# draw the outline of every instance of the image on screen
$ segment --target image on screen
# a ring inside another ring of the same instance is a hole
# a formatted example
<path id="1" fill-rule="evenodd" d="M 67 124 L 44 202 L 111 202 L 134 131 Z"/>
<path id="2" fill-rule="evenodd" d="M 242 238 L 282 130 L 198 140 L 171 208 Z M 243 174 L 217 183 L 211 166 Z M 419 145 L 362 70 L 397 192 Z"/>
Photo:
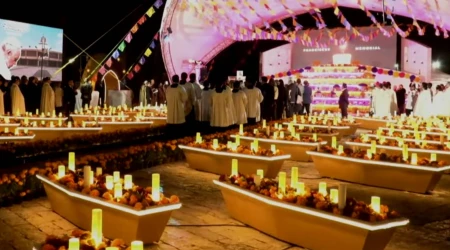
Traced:
<path id="1" fill-rule="evenodd" d="M 351 39 L 346 43 L 339 45 L 335 45 L 333 44 L 327 47 L 319 48 L 308 47 L 298 43 L 293 44 L 292 51 L 292 68 L 297 69 L 318 64 L 348 64 L 355 63 L 393 69 L 396 63 L 397 47 L 397 38 L 395 34 L 390 37 L 386 37 L 380 33 L 371 40 L 366 42 L 358 38 Z M 320 31 L 310 31 L 310 35 L 313 40 L 320 36 Z M 365 34 L 369 34 L 371 28 L 365 28 L 362 33 Z M 345 36 L 345 31 L 342 31 L 336 36 L 339 37 Z M 322 35 L 323 39 L 325 39 L 325 35 Z"/>
<path id="2" fill-rule="evenodd" d="M 24 75 L 28 77 L 34 76 L 40 79 L 46 77 L 51 77 L 53 81 L 61 81 L 61 72 L 55 74 L 62 65 L 63 57 L 63 30 L 61 29 L 30 24 L 8 20 L 0 19 L 0 75 L 9 80 L 13 76 L 18 76 L 20 77 Z"/>

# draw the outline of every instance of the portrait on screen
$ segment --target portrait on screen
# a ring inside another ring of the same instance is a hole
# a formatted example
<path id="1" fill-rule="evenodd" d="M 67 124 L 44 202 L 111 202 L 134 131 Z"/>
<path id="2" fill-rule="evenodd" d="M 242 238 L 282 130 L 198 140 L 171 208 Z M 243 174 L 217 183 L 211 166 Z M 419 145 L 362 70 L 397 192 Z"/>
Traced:
<path id="1" fill-rule="evenodd" d="M 55 81 L 61 81 L 61 73 L 55 74 L 62 65 L 63 57 L 62 53 L 63 47 L 63 30 L 59 29 L 13 21 L 0 19 L 0 75 L 9 80 L 12 75 L 20 76 L 24 75 L 28 77 L 33 76 L 39 78 L 50 77 Z"/>

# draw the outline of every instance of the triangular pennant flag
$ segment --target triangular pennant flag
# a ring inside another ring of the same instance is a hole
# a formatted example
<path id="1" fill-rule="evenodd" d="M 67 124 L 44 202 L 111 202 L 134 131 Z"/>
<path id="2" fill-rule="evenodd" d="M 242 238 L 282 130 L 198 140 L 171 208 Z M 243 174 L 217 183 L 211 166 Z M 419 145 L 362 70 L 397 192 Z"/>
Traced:
<path id="1" fill-rule="evenodd" d="M 150 8 L 146 13 L 149 17 L 153 17 L 151 16 L 155 13 L 155 9 L 152 7 L 154 6 L 150 7 Z"/>
<path id="2" fill-rule="evenodd" d="M 127 77 L 129 80 L 133 80 L 132 79 L 134 76 L 133 72 L 129 72 L 127 75 Z"/>
<path id="3" fill-rule="evenodd" d="M 159 40 L 159 32 L 157 32 L 154 37 L 153 39 L 157 41 Z"/>
<path id="4" fill-rule="evenodd" d="M 151 49 L 149 48 L 148 47 L 144 54 L 146 57 L 149 57 L 152 53 Z"/>
<path id="5" fill-rule="evenodd" d="M 120 56 L 120 52 L 117 50 L 113 52 L 112 56 L 115 60 L 116 59 Z"/>
<path id="6" fill-rule="evenodd" d="M 110 57 L 106 62 L 106 66 L 108 66 L 110 68 L 111 67 L 113 62 L 112 63 L 112 58 Z"/>
<path id="7" fill-rule="evenodd" d="M 141 66 L 138 64 L 135 65 L 133 70 L 135 70 L 133 71 L 137 73 L 141 70 Z"/>
<path id="8" fill-rule="evenodd" d="M 153 40 L 150 45 L 150 48 L 153 49 L 155 48 L 155 43 Z"/>
<path id="9" fill-rule="evenodd" d="M 119 45 L 118 49 L 121 53 L 122 52 L 125 50 L 126 46 L 126 45 L 124 41 L 121 41 L 123 42 Z"/>
<path id="10" fill-rule="evenodd" d="M 145 64 L 146 60 L 144 56 L 140 58 L 139 63 L 140 64 L 142 65 Z"/>
<path id="11" fill-rule="evenodd" d="M 124 40 L 128 43 L 130 43 L 132 39 L 132 35 L 130 31 L 126 36 Z"/>
<path id="12" fill-rule="evenodd" d="M 106 72 L 106 70 L 104 66 L 102 66 L 99 70 L 98 72 L 102 75 L 104 75 Z"/>
<path id="13" fill-rule="evenodd" d="M 138 24 L 141 25 L 147 20 L 146 16 L 144 15 L 138 20 Z"/>
<path id="14" fill-rule="evenodd" d="M 139 24 L 135 24 L 132 28 L 131 31 L 133 34 L 137 32 L 139 28 L 138 25 Z"/>
<path id="15" fill-rule="evenodd" d="M 158 9 L 163 5 L 163 1 L 161 0 L 157 0 L 154 4 L 154 6 Z"/>

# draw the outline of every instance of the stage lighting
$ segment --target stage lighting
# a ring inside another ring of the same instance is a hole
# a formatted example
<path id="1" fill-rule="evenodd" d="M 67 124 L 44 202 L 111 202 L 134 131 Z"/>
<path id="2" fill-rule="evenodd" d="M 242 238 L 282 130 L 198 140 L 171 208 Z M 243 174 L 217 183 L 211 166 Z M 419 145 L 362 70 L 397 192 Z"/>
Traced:
<path id="1" fill-rule="evenodd" d="M 435 69 L 440 69 L 441 65 L 442 64 L 438 61 L 434 61 L 432 64 L 432 68 Z"/>

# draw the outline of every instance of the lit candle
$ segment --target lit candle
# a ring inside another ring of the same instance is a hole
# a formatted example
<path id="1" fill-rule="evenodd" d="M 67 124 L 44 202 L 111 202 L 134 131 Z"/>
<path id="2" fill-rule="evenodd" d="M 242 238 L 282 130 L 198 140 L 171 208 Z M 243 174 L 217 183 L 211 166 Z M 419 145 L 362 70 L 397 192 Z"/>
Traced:
<path id="1" fill-rule="evenodd" d="M 264 118 L 262 128 L 266 128 L 266 120 Z"/>
<path id="2" fill-rule="evenodd" d="M 242 135 L 244 134 L 243 129 L 243 124 L 240 124 L 239 127 L 239 134 Z"/>
<path id="3" fill-rule="evenodd" d="M 256 153 L 259 149 L 259 143 L 257 139 L 256 139 L 252 142 L 254 143 L 255 151 Z"/>
<path id="4" fill-rule="evenodd" d="M 305 183 L 301 182 L 297 182 L 296 193 L 298 195 L 304 195 L 305 191 Z"/>
<path id="5" fill-rule="evenodd" d="M 37 117 L 39 114 L 39 109 L 36 109 L 36 113 L 35 113 Z"/>
<path id="6" fill-rule="evenodd" d="M 232 143 L 231 148 L 231 150 L 235 152 L 236 150 L 237 152 L 237 148 L 238 144 L 236 143 Z"/>
<path id="7" fill-rule="evenodd" d="M 317 142 L 317 135 L 315 132 L 313 135 L 313 141 Z"/>
<path id="8" fill-rule="evenodd" d="M 160 201 L 160 174 L 156 173 L 155 173 L 153 174 L 152 175 L 152 199 L 157 202 Z"/>
<path id="9" fill-rule="evenodd" d="M 240 135 L 236 135 L 235 139 L 235 143 L 236 145 L 240 145 Z"/>
<path id="10" fill-rule="evenodd" d="M 407 144 L 403 144 L 402 153 L 403 159 L 405 162 L 408 158 L 408 153 L 409 155 L 408 151 L 408 147 Z"/>
<path id="11" fill-rule="evenodd" d="M 344 153 L 343 145 L 339 145 L 338 147 L 338 151 L 337 154 L 340 155 Z"/>
<path id="12" fill-rule="evenodd" d="M 332 138 L 332 148 L 337 148 L 337 139 L 334 135 Z"/>
<path id="13" fill-rule="evenodd" d="M 319 188 L 318 192 L 324 196 L 328 195 L 327 194 L 327 186 L 326 182 L 320 182 L 319 184 Z"/>
<path id="14" fill-rule="evenodd" d="M 106 181 L 105 185 L 108 190 L 112 190 L 114 186 L 113 177 L 114 176 L 106 176 Z"/>
<path id="15" fill-rule="evenodd" d="M 417 153 L 412 153 L 411 156 L 411 164 L 413 165 L 417 165 L 418 161 L 418 158 Z"/>
<path id="16" fill-rule="evenodd" d="M 273 139 L 276 140 L 278 136 L 278 131 L 277 131 L 273 133 Z"/>
<path id="17" fill-rule="evenodd" d="M 114 198 L 118 199 L 122 197 L 123 195 L 122 185 L 121 183 L 118 183 L 114 184 Z"/>
<path id="18" fill-rule="evenodd" d="M 129 190 L 127 189 L 131 189 L 133 184 L 132 183 L 132 175 L 125 175 L 124 178 L 124 189 Z"/>
<path id="19" fill-rule="evenodd" d="M 67 127 L 70 128 L 72 127 L 72 122 L 69 121 Z"/>
<path id="20" fill-rule="evenodd" d="M 347 186 L 346 184 L 342 183 L 340 184 L 339 185 L 338 203 L 339 210 L 340 208 L 341 210 L 345 208 L 346 204 Z"/>
<path id="21" fill-rule="evenodd" d="M 141 241 L 134 241 L 132 242 L 131 243 L 131 249 L 129 250 L 144 250 L 143 242 Z"/>
<path id="22" fill-rule="evenodd" d="M 297 119 L 296 115 L 293 115 L 293 122 L 296 123 L 297 123 Z"/>
<path id="23" fill-rule="evenodd" d="M 90 177 L 91 167 L 89 166 L 84 166 L 83 172 L 84 182 L 84 187 L 89 187 L 91 182 L 90 179 L 91 175 Z"/>
<path id="24" fill-rule="evenodd" d="M 232 159 L 232 165 L 231 172 L 231 176 L 238 176 L 238 160 L 236 159 Z"/>
<path id="25" fill-rule="evenodd" d="M 96 176 L 101 176 L 103 174 L 102 171 L 103 170 L 102 167 L 97 167 L 96 170 Z"/>
<path id="26" fill-rule="evenodd" d="M 276 154 L 276 145 L 275 144 L 271 144 L 271 152 L 274 154 Z"/>
<path id="27" fill-rule="evenodd" d="M 69 241 L 69 246 L 68 250 L 80 250 L 80 242 L 78 238 L 71 238 Z"/>
<path id="28" fill-rule="evenodd" d="M 375 140 L 372 140 L 371 143 L 371 152 L 374 153 L 376 152 L 377 145 Z"/>
<path id="29" fill-rule="evenodd" d="M 377 213 L 380 213 L 380 197 L 376 196 L 372 196 L 371 199 L 371 206 L 373 210 Z"/>
<path id="30" fill-rule="evenodd" d="M 102 229 L 102 210 L 100 209 L 93 209 L 92 212 L 91 231 L 91 236 L 93 240 L 96 247 L 97 247 L 101 244 L 103 240 Z"/>
<path id="31" fill-rule="evenodd" d="M 9 133 L 9 128 L 5 128 L 4 131 L 4 133 Z"/>
<path id="32" fill-rule="evenodd" d="M 281 136 L 278 136 L 282 139 L 284 139 L 285 135 L 285 134 L 282 130 L 279 135 Z"/>
<path id="33" fill-rule="evenodd" d="M 279 192 L 280 192 L 284 194 L 286 190 L 286 172 L 279 172 L 278 179 L 278 186 Z"/>
<path id="34" fill-rule="evenodd" d="M 113 179 L 114 183 L 120 182 L 120 172 L 118 171 L 114 171 L 113 174 Z"/>
<path id="35" fill-rule="evenodd" d="M 259 130 L 258 132 L 258 129 L 254 129 L 253 132 L 254 135 L 258 134 Z"/>
<path id="36" fill-rule="evenodd" d="M 94 184 L 94 173 L 92 170 L 89 172 L 89 177 L 90 175 L 89 180 L 90 185 Z"/>
<path id="37" fill-rule="evenodd" d="M 227 148 L 230 149 L 231 149 L 232 145 L 232 142 L 231 141 L 227 141 Z"/>
<path id="38" fill-rule="evenodd" d="M 293 187 L 293 189 L 298 182 L 298 167 L 292 167 L 291 170 L 291 187 Z"/>
<path id="39" fill-rule="evenodd" d="M 218 149 L 219 145 L 218 144 L 218 139 L 213 139 L 213 146 L 212 146 L 214 150 Z"/>
<path id="40" fill-rule="evenodd" d="M 15 129 L 14 131 L 14 135 L 18 136 L 20 134 L 18 129 Z"/>
<path id="41" fill-rule="evenodd" d="M 75 153 L 73 152 L 69 152 L 68 159 L 68 167 L 70 171 L 75 171 Z"/>
<path id="42" fill-rule="evenodd" d="M 337 204 L 339 202 L 338 193 L 339 193 L 338 189 L 330 189 L 330 201 L 333 203 Z"/>
<path id="43" fill-rule="evenodd" d="M 201 135 L 198 131 L 196 134 L 196 143 L 199 143 L 197 144 L 201 143 L 202 139 Z"/>
<path id="44" fill-rule="evenodd" d="M 58 178 L 63 178 L 65 175 L 66 170 L 64 165 L 59 165 L 58 168 Z"/>
<path id="45" fill-rule="evenodd" d="M 372 159 L 373 154 L 371 150 L 369 150 L 371 149 L 367 150 L 367 155 L 368 159 Z"/>
<path id="46" fill-rule="evenodd" d="M 436 153 L 432 153 L 430 157 L 430 161 L 433 162 L 437 161 L 437 157 Z"/>
<path id="47" fill-rule="evenodd" d="M 264 170 L 262 169 L 257 169 L 256 175 L 259 176 L 262 180 L 264 177 Z"/>

